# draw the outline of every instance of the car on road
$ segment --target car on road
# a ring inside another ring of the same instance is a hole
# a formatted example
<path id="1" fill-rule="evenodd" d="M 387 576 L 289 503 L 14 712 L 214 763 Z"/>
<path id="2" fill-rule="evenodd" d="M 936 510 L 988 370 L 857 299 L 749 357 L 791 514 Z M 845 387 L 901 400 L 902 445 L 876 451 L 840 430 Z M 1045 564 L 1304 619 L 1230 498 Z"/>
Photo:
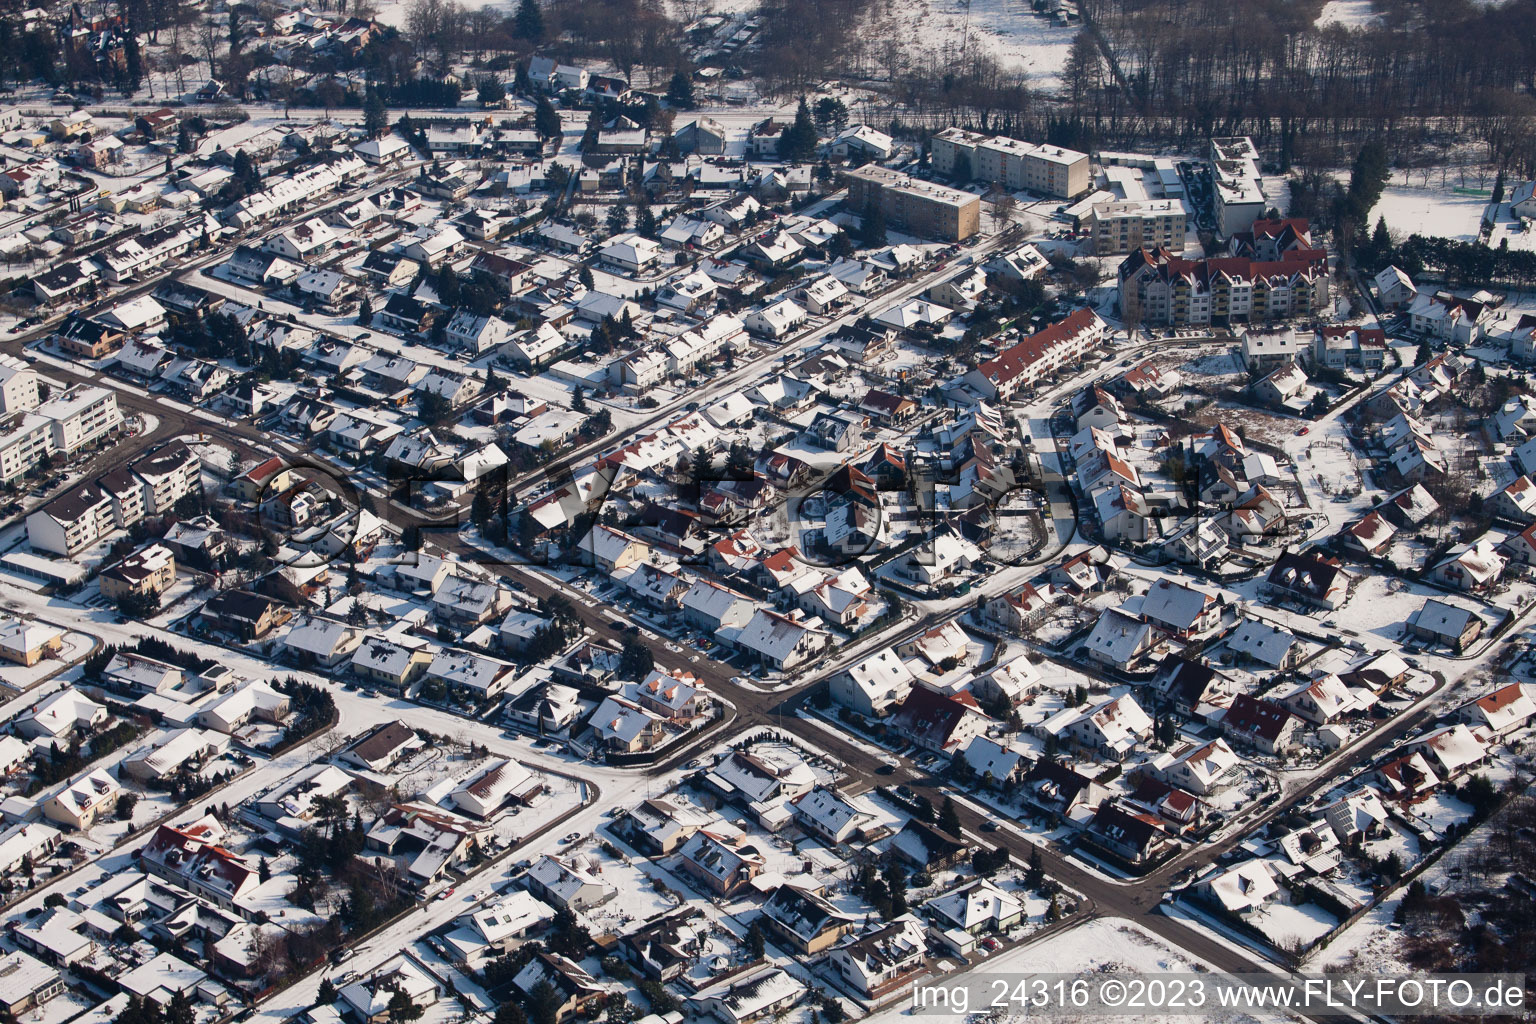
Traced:
<path id="1" fill-rule="evenodd" d="M 1304 436 L 1308 434 L 1310 430 L 1310 426 L 1304 426 L 1296 431 L 1296 436 Z"/>
<path id="2" fill-rule="evenodd" d="M 561 841 L 562 843 L 567 844 L 573 843 L 582 838 L 581 833 L 577 832 L 567 834 Z"/>
<path id="3" fill-rule="evenodd" d="M 987 818 L 982 823 L 980 827 L 982 832 L 992 832 L 998 830 L 999 824 L 995 819 Z"/>
<path id="4" fill-rule="evenodd" d="M 437 898 L 440 900 L 445 900 L 453 896 L 457 888 L 450 886 L 439 894 Z"/>

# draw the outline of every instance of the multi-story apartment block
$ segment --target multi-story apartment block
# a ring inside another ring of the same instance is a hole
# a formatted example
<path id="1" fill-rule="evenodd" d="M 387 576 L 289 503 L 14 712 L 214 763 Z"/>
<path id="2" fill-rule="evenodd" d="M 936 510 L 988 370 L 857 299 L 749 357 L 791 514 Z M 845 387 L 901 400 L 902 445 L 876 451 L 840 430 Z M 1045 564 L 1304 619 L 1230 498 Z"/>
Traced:
<path id="1" fill-rule="evenodd" d="M 6 378 L 2 371 L 13 367 L 0 367 L 0 392 L 7 411 L 19 413 L 0 427 L 0 482 L 11 482 L 33 469 L 47 455 L 71 455 L 82 447 L 107 435 L 123 423 L 114 392 L 98 387 L 81 385 L 39 405 L 38 383 L 34 372 L 28 366 Z"/>
<path id="2" fill-rule="evenodd" d="M 1046 195 L 1070 198 L 1086 193 L 1092 186 L 1090 160 L 1086 154 L 1054 146 L 1039 145 L 1004 137 L 994 137 L 950 127 L 934 136 L 930 145 L 931 162 L 935 170 L 953 179 L 964 181 L 977 180 L 1001 183 L 1011 190 L 1025 189 Z"/>
<path id="3" fill-rule="evenodd" d="M 8 483 L 20 477 L 37 465 L 53 448 L 53 422 L 42 416 L 29 413 L 18 416 L 0 430 L 0 482 Z"/>
<path id="4" fill-rule="evenodd" d="M 1085 224 L 1097 255 L 1125 254 L 1142 248 L 1159 248 L 1182 253 L 1185 243 L 1187 224 L 1186 210 L 1182 201 L 1177 199 L 1129 200 L 1100 203 L 1091 208 Z"/>
<path id="5" fill-rule="evenodd" d="M 50 502 L 27 517 L 28 542 L 33 548 L 72 558 L 118 527 L 114 512 L 114 501 L 100 485 L 85 485 Z"/>
<path id="6" fill-rule="evenodd" d="M 160 515 L 170 511 L 178 500 L 200 489 L 201 465 L 199 457 L 183 443 L 175 442 L 159 449 L 134 462 L 131 467 L 132 472 L 142 485 L 145 509 L 148 514 Z"/>
<path id="7" fill-rule="evenodd" d="M 1190 261 L 1168 251 L 1143 249 L 1131 254 L 1119 267 L 1119 297 L 1123 320 L 1155 325 L 1222 324 L 1272 321 L 1315 313 L 1326 307 L 1330 294 L 1326 252 L 1319 250 L 1291 250 L 1276 261 L 1259 261 L 1236 257 Z"/>
<path id="8" fill-rule="evenodd" d="M 0 414 L 8 415 L 35 409 L 40 402 L 38 379 L 35 371 L 23 361 L 13 356 L 0 353 Z"/>
<path id="9" fill-rule="evenodd" d="M 941 241 L 961 241 L 978 233 L 980 225 L 980 204 L 977 196 L 950 188 L 916 180 L 902 173 L 878 166 L 868 166 L 847 172 L 849 187 L 849 207 L 861 213 L 875 207 L 880 209 L 889 225 L 912 234 Z"/>
<path id="10" fill-rule="evenodd" d="M 1210 160 L 1213 170 L 1214 212 L 1221 235 L 1228 236 L 1249 231 L 1254 222 L 1265 215 L 1267 199 L 1258 165 L 1258 152 L 1249 137 L 1225 137 L 1210 139 Z"/>
<path id="11" fill-rule="evenodd" d="M 77 385 L 38 407 L 37 413 L 53 423 L 53 449 L 70 456 L 81 448 L 106 436 L 122 425 L 122 417 L 118 407 L 115 393 L 104 388 L 86 385 Z"/>
<path id="12" fill-rule="evenodd" d="M 1093 310 L 1084 308 L 1076 311 L 1064 319 L 1016 343 L 964 375 L 963 385 L 987 401 L 1007 401 L 1022 387 L 1030 386 L 1040 379 L 1064 366 L 1081 360 L 1084 355 L 1102 342 L 1106 325 Z"/>

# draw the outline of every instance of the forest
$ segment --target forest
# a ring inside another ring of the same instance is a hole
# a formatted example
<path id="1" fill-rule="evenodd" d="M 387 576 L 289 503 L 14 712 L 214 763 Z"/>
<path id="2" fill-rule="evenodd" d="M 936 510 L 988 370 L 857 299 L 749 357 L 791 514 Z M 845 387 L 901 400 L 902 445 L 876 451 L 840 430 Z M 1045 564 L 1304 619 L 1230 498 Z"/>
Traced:
<path id="1" fill-rule="evenodd" d="M 1395 0 L 1374 5 L 1378 16 L 1361 27 L 1315 26 L 1323 0 L 1082 0 L 1081 13 L 1101 60 L 1074 54 L 1063 89 L 1073 117 L 1108 142 L 1201 140 L 1214 135 L 1245 134 L 1278 153 L 1282 167 L 1309 160 L 1335 160 L 1369 136 L 1389 139 L 1394 162 L 1407 166 L 1414 151 L 1461 138 L 1483 145 L 1485 159 L 1527 176 L 1536 168 L 1536 98 L 1536 0 L 1514 0 L 1494 7 L 1463 0 Z"/>

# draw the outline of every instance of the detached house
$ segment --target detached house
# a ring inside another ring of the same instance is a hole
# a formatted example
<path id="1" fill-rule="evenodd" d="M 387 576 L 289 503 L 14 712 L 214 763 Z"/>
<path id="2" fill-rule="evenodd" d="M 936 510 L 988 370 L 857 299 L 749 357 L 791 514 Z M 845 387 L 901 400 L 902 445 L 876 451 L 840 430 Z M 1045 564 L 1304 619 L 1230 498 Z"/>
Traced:
<path id="1" fill-rule="evenodd" d="M 835 844 L 847 842 L 875 820 L 872 815 L 860 809 L 833 790 L 819 786 L 790 801 L 791 812 L 795 820 L 802 828 L 829 843 Z"/>
<path id="2" fill-rule="evenodd" d="M 780 885 L 763 905 L 761 918 L 774 935 L 803 956 L 813 956 L 842 940 L 857 928 L 857 918 L 839 911 L 824 899 L 808 889 L 790 884 Z"/>
<path id="3" fill-rule="evenodd" d="M 1316 607 L 1335 610 L 1343 604 L 1352 578 L 1343 570 L 1339 561 L 1319 554 L 1300 554 L 1287 552 L 1278 559 L 1267 576 L 1263 588 L 1265 592 L 1276 597 L 1291 598 Z"/>
<path id="4" fill-rule="evenodd" d="M 892 728 L 923 748 L 949 757 L 964 748 L 975 736 L 982 735 L 993 721 L 981 711 L 976 699 L 966 690 L 955 694 L 944 694 L 919 686 L 911 691 L 891 720 Z"/>
<path id="5" fill-rule="evenodd" d="M 1220 622 L 1221 606 L 1216 597 L 1194 588 L 1170 580 L 1159 579 L 1142 599 L 1140 610 L 1144 621 L 1170 635 L 1186 639 L 1214 628 Z"/>
<path id="6" fill-rule="evenodd" d="M 696 832 L 681 848 L 680 857 L 684 870 L 719 896 L 732 897 L 750 884 L 765 867 L 766 861 L 756 848 L 741 841 L 739 834 L 731 837 L 706 827 Z"/>
<path id="7" fill-rule="evenodd" d="M 1246 694 L 1238 694 L 1219 722 L 1222 733 L 1237 742 L 1252 746 L 1265 753 L 1273 755 L 1284 753 L 1295 745 L 1302 721 L 1276 702 L 1254 698 Z"/>

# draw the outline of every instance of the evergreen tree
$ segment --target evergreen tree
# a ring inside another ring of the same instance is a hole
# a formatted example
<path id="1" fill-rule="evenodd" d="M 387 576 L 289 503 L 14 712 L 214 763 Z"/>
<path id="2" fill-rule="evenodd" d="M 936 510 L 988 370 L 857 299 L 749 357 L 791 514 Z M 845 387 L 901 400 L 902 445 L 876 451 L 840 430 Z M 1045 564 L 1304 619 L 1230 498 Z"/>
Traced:
<path id="1" fill-rule="evenodd" d="M 182 990 L 178 989 L 173 993 L 165 1011 L 165 1024 L 195 1024 L 195 1014 L 191 1002 Z"/>
<path id="2" fill-rule="evenodd" d="M 258 188 L 260 181 L 260 172 L 246 151 L 242 149 L 236 152 L 233 162 L 232 169 L 234 178 L 242 183 L 248 191 L 253 191 Z"/>
<path id="3" fill-rule="evenodd" d="M 654 658 L 649 648 L 644 644 L 631 637 L 624 641 L 617 673 L 620 678 L 632 681 L 642 681 L 654 668 Z"/>
<path id="4" fill-rule="evenodd" d="M 477 91 L 477 98 L 482 107 L 499 106 L 505 101 L 506 93 L 504 85 L 495 76 L 486 76 L 480 80 Z"/>
<path id="5" fill-rule="evenodd" d="M 143 63 L 141 50 L 136 31 L 130 28 L 128 32 L 124 47 L 125 67 L 125 77 L 129 93 L 136 92 L 140 87 L 143 77 Z M 232 24 L 234 17 L 231 13 Z"/>
<path id="6" fill-rule="evenodd" d="M 1497 173 L 1492 195 L 1491 199 L 1492 203 L 1496 205 L 1503 202 L 1505 194 L 1505 171 L 1501 168 Z"/>
<path id="7" fill-rule="evenodd" d="M 872 204 L 861 220 L 860 231 L 860 241 L 867 248 L 878 248 L 884 246 L 887 241 L 887 229 L 885 217 L 879 205 Z"/>
<path id="8" fill-rule="evenodd" d="M 517 1002 L 509 1001 L 499 1006 L 493 1018 L 492 1024 L 527 1024 L 527 1016 L 523 1009 Z"/>
<path id="9" fill-rule="evenodd" d="M 583 265 L 578 273 L 578 280 L 582 286 L 590 290 L 595 287 L 594 278 L 591 270 L 589 266 Z"/>
<path id="10" fill-rule="evenodd" d="M 810 109 L 802 95 L 793 123 L 782 134 L 780 140 L 780 157 L 788 162 L 801 163 L 809 161 L 814 155 L 818 140 L 818 136 Z"/>
<path id="11" fill-rule="evenodd" d="M 848 111 L 843 101 L 835 97 L 823 97 L 816 102 L 814 110 L 815 123 L 820 130 L 828 134 L 837 134 L 847 127 Z"/>
<path id="12" fill-rule="evenodd" d="M 368 87 L 364 103 L 364 123 L 368 136 L 372 139 L 378 139 L 388 128 L 388 110 L 384 101 L 377 89 Z"/>
<path id="13" fill-rule="evenodd" d="M 672 76 L 665 97 L 667 101 L 671 106 L 681 109 L 693 109 L 695 102 L 691 77 L 686 71 L 679 69 Z"/>
<path id="14" fill-rule="evenodd" d="M 1389 231 L 1383 216 L 1379 216 L 1371 238 L 1371 247 L 1374 257 L 1379 260 L 1388 256 L 1392 250 L 1392 243 Z"/>
<path id="15" fill-rule="evenodd" d="M 513 33 L 515 38 L 533 43 L 541 42 L 544 32 L 544 22 L 541 10 L 535 0 L 521 0 L 514 18 Z"/>
<path id="16" fill-rule="evenodd" d="M 638 207 L 635 227 L 637 233 L 646 238 L 655 239 L 657 232 L 657 223 L 655 215 L 647 203 L 641 202 Z"/>
<path id="17" fill-rule="evenodd" d="M 766 941 L 759 921 L 755 920 L 749 927 L 746 937 L 746 948 L 749 955 L 753 960 L 762 958 L 765 954 Z"/>
<path id="18" fill-rule="evenodd" d="M 434 288 L 441 303 L 448 308 L 459 304 L 460 296 L 460 281 L 457 273 L 450 263 L 444 262 L 435 273 Z"/>
<path id="19" fill-rule="evenodd" d="M 552 139 L 559 138 L 562 134 L 561 123 L 558 113 L 547 96 L 541 96 L 538 100 L 535 108 L 534 125 L 536 133 L 543 139 Z"/>
<path id="20" fill-rule="evenodd" d="M 358 325 L 364 327 L 370 326 L 373 318 L 373 307 L 369 296 L 365 292 L 360 302 L 357 320 Z"/>
<path id="21" fill-rule="evenodd" d="M 1030 889 L 1038 891 L 1045 879 L 1042 859 L 1038 847 L 1032 847 L 1024 880 L 1024 884 Z"/>
<path id="22" fill-rule="evenodd" d="M 318 989 L 315 1002 L 316 1006 L 334 1004 L 339 997 L 339 992 L 330 978 L 324 978 Z"/>
<path id="23" fill-rule="evenodd" d="M 262 857 L 258 863 L 258 882 L 263 883 L 270 881 L 271 877 L 270 865 L 266 857 Z"/>
<path id="24" fill-rule="evenodd" d="M 1427 340 L 1420 342 L 1415 357 L 1415 366 L 1421 366 L 1430 361 L 1433 357 L 1433 351 Z"/>
<path id="25" fill-rule="evenodd" d="M 194 146 L 190 131 L 186 123 L 184 121 L 178 129 L 177 144 L 177 153 L 188 154 L 194 151 Z"/>
<path id="26" fill-rule="evenodd" d="M 1351 175 L 1345 199 L 1345 215 L 1357 224 L 1361 224 L 1378 200 L 1386 184 L 1390 179 L 1390 161 L 1385 145 L 1379 141 L 1371 141 L 1362 146 L 1352 167 Z"/>
<path id="27" fill-rule="evenodd" d="M 611 205 L 607 218 L 607 226 L 610 234 L 617 234 L 626 230 L 630 223 L 628 205 L 622 202 Z"/>
<path id="28" fill-rule="evenodd" d="M 939 828 L 953 835 L 958 835 L 961 830 L 961 825 L 955 805 L 950 797 L 946 796 L 941 804 L 937 823 Z"/>
<path id="29" fill-rule="evenodd" d="M 533 1024 L 557 1024 L 561 999 L 551 984 L 545 980 L 541 980 L 529 994 L 528 1006 Z"/>
<path id="30" fill-rule="evenodd" d="M 402 1024 L 419 1019 L 423 1014 L 425 1008 L 413 1002 L 408 993 L 403 989 L 396 989 L 390 999 L 387 1008 L 388 1015 L 393 1024 Z"/>
<path id="31" fill-rule="evenodd" d="M 588 403 L 585 396 L 585 389 L 578 385 L 573 392 L 572 404 L 571 409 L 576 412 L 586 412 L 588 408 Z"/>

